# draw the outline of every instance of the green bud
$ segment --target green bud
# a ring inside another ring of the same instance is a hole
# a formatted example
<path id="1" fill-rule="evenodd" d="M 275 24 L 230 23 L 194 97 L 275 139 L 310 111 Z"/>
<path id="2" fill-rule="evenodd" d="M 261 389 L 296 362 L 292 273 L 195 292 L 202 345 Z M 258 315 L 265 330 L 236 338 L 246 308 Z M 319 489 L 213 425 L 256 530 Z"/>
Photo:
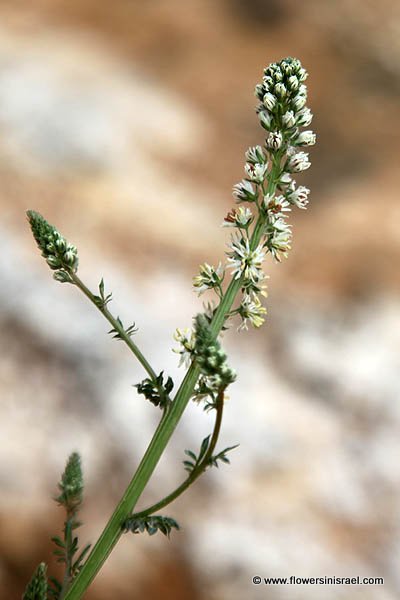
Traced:
<path id="1" fill-rule="evenodd" d="M 61 492 L 59 496 L 55 499 L 59 504 L 65 506 L 67 510 L 76 510 L 82 502 L 83 492 L 83 479 L 80 455 L 74 451 L 69 457 L 64 471 L 61 480 L 58 485 Z"/>
<path id="2" fill-rule="evenodd" d="M 27 586 L 21 600 L 47 600 L 47 594 L 48 588 L 46 570 L 47 572 L 47 567 L 44 563 L 40 563 Z"/>
<path id="3" fill-rule="evenodd" d="M 55 227 L 49 223 L 37 212 L 30 210 L 26 212 L 30 224 L 33 235 L 40 250 L 47 263 L 52 270 L 62 270 L 69 274 L 76 273 L 78 266 L 78 255 L 76 247 L 68 243 Z M 56 281 L 73 283 L 72 277 L 66 277 L 63 273 L 59 276 L 55 277 Z"/>

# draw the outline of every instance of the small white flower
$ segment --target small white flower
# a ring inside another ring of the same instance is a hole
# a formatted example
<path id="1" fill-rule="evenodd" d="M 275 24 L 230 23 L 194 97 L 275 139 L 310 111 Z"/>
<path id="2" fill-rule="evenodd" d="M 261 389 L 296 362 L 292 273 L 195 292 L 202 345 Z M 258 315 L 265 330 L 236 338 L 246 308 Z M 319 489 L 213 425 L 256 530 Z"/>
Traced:
<path id="1" fill-rule="evenodd" d="M 286 96 L 287 92 L 286 86 L 282 83 L 277 83 L 274 88 L 275 93 L 278 98 L 282 99 Z"/>
<path id="2" fill-rule="evenodd" d="M 298 94 L 294 99 L 292 104 L 294 109 L 296 112 L 302 109 L 305 105 L 307 100 L 305 96 Z"/>
<path id="3" fill-rule="evenodd" d="M 253 218 L 252 213 L 250 209 L 246 207 L 240 206 L 240 207 L 232 209 L 227 215 L 223 221 L 222 226 L 228 227 L 232 227 L 245 228 L 252 222 Z"/>
<path id="4" fill-rule="evenodd" d="M 256 164 L 262 164 L 267 163 L 266 158 L 264 154 L 264 152 L 261 146 L 258 145 L 254 147 L 250 147 L 246 152 L 245 155 L 246 159 L 249 163 Z"/>
<path id="5" fill-rule="evenodd" d="M 309 202 L 308 197 L 310 190 L 303 186 L 299 186 L 297 189 L 293 184 L 293 188 L 287 196 L 289 202 L 295 205 L 301 209 L 306 209 Z"/>
<path id="6" fill-rule="evenodd" d="M 290 157 L 287 167 L 291 172 L 299 172 L 303 171 L 307 169 L 311 166 L 311 162 L 308 159 L 309 156 L 308 153 L 303 152 L 299 152 Z"/>
<path id="7" fill-rule="evenodd" d="M 220 283 L 223 272 L 223 270 L 221 263 L 216 267 L 212 266 L 207 263 L 202 264 L 204 265 L 200 265 L 200 273 L 193 278 L 193 284 L 197 291 L 199 296 L 203 293 L 209 289 L 217 288 Z"/>
<path id="8" fill-rule="evenodd" d="M 288 252 L 291 248 L 290 244 L 292 235 L 291 232 L 291 228 L 282 218 L 278 218 L 270 224 L 271 231 L 267 241 L 268 248 L 275 260 L 279 262 L 281 261 L 280 253 L 286 258 Z"/>
<path id="9" fill-rule="evenodd" d="M 298 146 L 307 146 L 314 145 L 316 142 L 316 135 L 311 130 L 307 130 L 300 133 L 296 139 L 295 138 L 294 144 Z"/>
<path id="10" fill-rule="evenodd" d="M 274 80 L 269 76 L 264 76 L 263 79 L 263 84 L 266 90 L 269 90 L 274 84 Z"/>
<path id="11" fill-rule="evenodd" d="M 188 368 L 192 362 L 195 345 L 196 340 L 194 331 L 187 328 L 183 330 L 179 328 L 177 328 L 174 335 L 174 339 L 180 344 L 180 347 L 172 351 L 181 355 L 179 363 L 179 366 L 184 365 Z"/>
<path id="12" fill-rule="evenodd" d="M 247 201 L 251 202 L 257 199 L 258 194 L 251 183 L 243 179 L 241 182 L 233 186 L 233 195 L 236 199 L 239 202 L 243 201 Z"/>
<path id="13" fill-rule="evenodd" d="M 271 132 L 269 136 L 268 135 L 267 144 L 268 148 L 275 151 L 279 149 L 281 147 L 283 138 L 281 132 L 277 131 L 273 132 Z"/>
<path id="14" fill-rule="evenodd" d="M 280 189 L 284 189 L 292 183 L 292 178 L 290 173 L 284 172 L 286 173 L 283 173 L 278 183 L 278 188 Z"/>
<path id="15" fill-rule="evenodd" d="M 239 309 L 239 313 L 242 318 L 242 323 L 238 329 L 239 331 L 248 329 L 247 323 L 248 319 L 252 325 L 257 328 L 263 324 L 265 320 L 264 316 L 267 312 L 266 308 L 262 306 L 260 301 L 258 297 L 253 294 L 251 295 L 246 295 L 241 303 Z"/>
<path id="16" fill-rule="evenodd" d="M 266 108 L 270 111 L 275 107 L 277 101 L 276 98 L 272 93 L 268 92 L 263 96 L 263 103 Z"/>
<path id="17" fill-rule="evenodd" d="M 261 183 L 264 181 L 268 168 L 268 164 L 259 164 L 247 163 L 245 166 L 245 170 L 246 174 L 250 180 L 256 183 Z"/>
<path id="18" fill-rule="evenodd" d="M 294 113 L 294 112 L 289 110 L 283 115 L 282 120 L 283 125 L 288 128 L 293 128 L 296 123 L 296 119 Z"/>
<path id="19" fill-rule="evenodd" d="M 266 195 L 264 198 L 264 204 L 265 208 L 270 216 L 275 216 L 275 218 L 282 218 L 286 217 L 285 213 L 291 211 L 290 204 L 285 198 L 284 196 L 280 195 L 276 197 L 271 197 L 271 195 Z"/>
<path id="20" fill-rule="evenodd" d="M 236 280 L 238 279 L 243 275 L 245 279 L 248 279 L 255 283 L 264 277 L 261 267 L 265 257 L 265 253 L 261 244 L 253 250 L 250 249 L 249 239 L 238 236 L 232 237 L 232 241 L 230 247 L 232 251 L 227 253 L 228 257 L 229 267 L 233 269 L 232 274 Z"/>
<path id="21" fill-rule="evenodd" d="M 254 92 L 254 95 L 261 100 L 262 100 L 264 93 L 264 86 L 261 84 L 256 84 Z"/>
<path id="22" fill-rule="evenodd" d="M 294 91 L 298 90 L 299 86 L 299 81 L 297 77 L 293 75 L 288 78 L 288 82 L 291 90 Z"/>
<path id="23" fill-rule="evenodd" d="M 268 112 L 261 110 L 258 114 L 259 119 L 261 124 L 263 128 L 269 131 L 271 126 L 272 120 L 271 116 Z"/>
<path id="24" fill-rule="evenodd" d="M 310 125 L 312 120 L 313 116 L 310 109 L 306 107 L 305 107 L 297 113 L 296 117 L 296 121 L 298 126 L 306 126 Z"/>
<path id="25" fill-rule="evenodd" d="M 303 82 L 307 79 L 308 75 L 307 71 L 302 67 L 298 70 L 297 75 L 298 77 L 301 82 Z"/>

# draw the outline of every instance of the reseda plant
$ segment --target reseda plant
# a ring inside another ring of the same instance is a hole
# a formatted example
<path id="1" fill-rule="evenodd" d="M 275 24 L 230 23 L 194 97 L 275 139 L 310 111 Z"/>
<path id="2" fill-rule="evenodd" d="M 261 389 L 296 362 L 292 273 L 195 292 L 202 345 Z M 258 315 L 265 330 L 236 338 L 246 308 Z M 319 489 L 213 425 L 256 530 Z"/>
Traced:
<path id="1" fill-rule="evenodd" d="M 123 532 L 147 532 L 152 535 L 159 531 L 168 536 L 172 529 L 180 529 L 174 518 L 156 514 L 186 490 L 207 468 L 229 462 L 227 455 L 236 445 L 215 452 L 221 427 L 226 388 L 237 379 L 218 340 L 220 332 L 238 320 L 238 330 L 246 330 L 250 324 L 256 328 L 263 324 L 267 310 L 261 302 L 266 295 L 266 277 L 262 266 L 268 254 L 277 262 L 286 257 L 291 247 L 292 231 L 287 217 L 293 207 L 307 209 L 309 189 L 297 185 L 294 176 L 310 167 L 309 155 L 301 149 L 315 144 L 315 133 L 301 129 L 311 124 L 312 114 L 307 106 L 306 71 L 297 59 L 287 58 L 264 69 L 263 81 L 254 88 L 259 102 L 256 109 L 261 126 L 267 131 L 265 143 L 249 148 L 246 153 L 245 178 L 233 187 L 233 195 L 238 205 L 227 213 L 222 225 L 233 229 L 225 263 L 215 267 L 204 262 L 193 282 L 198 295 L 211 290 L 216 300 L 203 306 L 203 312 L 194 317 L 193 329 L 177 329 L 174 337 L 179 347 L 174 349 L 187 371 L 176 393 L 172 396 L 174 384 L 170 376 L 156 372 L 132 339 L 137 330 L 135 324 L 125 327 L 121 319 L 110 312 L 111 293 L 106 293 L 103 278 L 98 287 L 98 293 L 93 293 L 78 276 L 78 255 L 76 247 L 71 244 L 37 212 L 27 211 L 28 218 L 36 243 L 58 282 L 73 284 L 90 300 L 109 322 L 112 336 L 123 341 L 139 361 L 146 373 L 146 378 L 136 385 L 138 393 L 162 411 L 159 424 L 136 472 L 97 542 L 88 556 L 89 544 L 78 554 L 78 538 L 73 534 L 79 523 L 76 516 L 82 501 L 83 483 L 79 455 L 74 452 L 69 459 L 59 487 L 61 492 L 56 501 L 66 509 L 63 537 L 54 536 L 55 556 L 66 566 L 63 581 L 52 578 L 48 587 L 46 565 L 40 564 L 26 589 L 23 600 L 78 600 L 86 590 L 107 558 Z M 213 431 L 201 442 L 199 451 L 185 450 L 184 467 L 188 475 L 179 486 L 158 502 L 137 513 L 133 511 L 190 399 L 196 400 L 215 415 Z"/>

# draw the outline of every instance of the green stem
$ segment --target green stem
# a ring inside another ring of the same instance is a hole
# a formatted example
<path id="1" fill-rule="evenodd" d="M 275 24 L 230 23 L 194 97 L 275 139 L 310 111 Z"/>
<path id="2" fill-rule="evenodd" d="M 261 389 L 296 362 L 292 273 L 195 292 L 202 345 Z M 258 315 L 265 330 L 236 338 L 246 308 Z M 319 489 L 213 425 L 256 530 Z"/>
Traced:
<path id="1" fill-rule="evenodd" d="M 158 502 L 143 510 L 130 516 L 129 518 L 135 519 L 147 516 L 163 508 L 172 502 L 184 492 L 188 487 L 194 483 L 205 470 L 209 466 L 209 462 L 215 449 L 218 439 L 221 427 L 224 403 L 224 390 L 221 390 L 218 394 L 216 401 L 216 417 L 212 435 L 208 449 L 203 459 L 193 470 L 187 478 L 175 490 Z"/>
<path id="2" fill-rule="evenodd" d="M 106 305 L 100 305 L 96 302 L 94 294 L 89 289 L 75 273 L 69 273 L 75 284 L 103 315 L 118 333 L 120 337 L 130 349 L 149 375 L 152 380 L 155 380 L 157 376 L 155 372 L 136 344 L 132 341 L 131 336 L 129 336 L 116 318 L 111 314 Z"/>
<path id="3" fill-rule="evenodd" d="M 108 557 L 122 533 L 122 525 L 131 513 L 158 463 L 188 403 L 200 373 L 199 367 L 193 362 L 183 380 L 169 411 L 161 420 L 146 451 L 138 468 L 124 494 L 90 554 L 81 571 L 72 584 L 70 589 L 66 595 L 64 600 L 78 600 L 86 590 Z M 242 278 L 232 279 L 216 311 L 211 324 L 211 328 L 214 335 L 218 335 L 232 306 L 235 298 L 242 284 Z M 277 152 L 271 170 L 268 188 L 268 193 L 274 193 L 281 170 L 280 163 L 281 154 Z M 256 248 L 262 236 L 265 221 L 265 217 L 261 214 L 258 218 L 251 239 L 251 247 Z M 135 346 L 135 351 L 131 348 L 137 357 L 137 351 Z"/>
<path id="4" fill-rule="evenodd" d="M 72 555 L 71 551 L 72 545 L 72 523 L 73 525 L 72 517 L 70 516 L 68 510 L 67 515 L 67 519 L 64 524 L 64 531 L 65 553 L 65 571 L 62 586 L 60 593 L 59 600 L 63 600 L 71 581 L 72 577 Z"/>

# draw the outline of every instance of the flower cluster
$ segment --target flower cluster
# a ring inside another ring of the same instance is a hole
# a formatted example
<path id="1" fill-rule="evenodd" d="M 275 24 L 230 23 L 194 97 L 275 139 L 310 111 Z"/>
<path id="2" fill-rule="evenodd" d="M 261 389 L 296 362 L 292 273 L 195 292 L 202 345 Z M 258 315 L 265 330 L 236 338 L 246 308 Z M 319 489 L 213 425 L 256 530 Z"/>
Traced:
<path id="1" fill-rule="evenodd" d="M 30 209 L 27 213 L 28 220 L 30 224 L 33 235 L 42 254 L 50 268 L 55 271 L 53 278 L 60 282 L 67 282 L 72 283 L 71 273 L 77 273 L 78 265 L 78 257 L 77 248 L 68 242 L 58 231 L 55 227 L 50 224 L 38 213 Z"/>
<path id="2" fill-rule="evenodd" d="M 203 378 L 203 384 L 205 381 L 210 391 L 217 391 L 225 388 L 236 379 L 236 373 L 226 362 L 226 354 L 222 349 L 219 341 L 214 338 L 207 318 L 204 314 L 200 314 L 195 317 L 195 343 L 194 352 L 197 363 L 200 367 Z"/>
<path id="3" fill-rule="evenodd" d="M 233 187 L 233 195 L 240 206 L 229 211 L 222 225 L 235 228 L 227 253 L 227 262 L 234 279 L 240 281 L 243 295 L 240 305 L 234 312 L 243 319 L 239 329 L 247 329 L 248 322 L 259 328 L 263 322 L 266 311 L 261 304 L 259 296 L 266 295 L 264 282 L 266 278 L 262 266 L 267 253 L 271 254 L 274 260 L 278 261 L 287 256 L 291 247 L 292 231 L 287 219 L 292 207 L 307 208 L 309 191 L 306 187 L 296 185 L 293 175 L 310 168 L 309 154 L 302 149 L 315 143 L 315 135 L 312 131 L 300 129 L 311 124 L 312 116 L 310 109 L 306 107 L 307 91 L 304 83 L 308 74 L 297 59 L 287 58 L 266 68 L 262 82 L 255 87 L 255 94 L 259 101 L 256 109 L 261 125 L 268 132 L 264 145 L 251 147 L 246 151 L 245 178 Z M 210 275 L 207 280 L 202 271 L 195 281 L 195 285 L 203 291 L 216 287 Z M 240 203 L 251 203 L 257 208 L 258 220 L 251 209 Z M 252 236 L 249 228 L 256 221 Z M 206 265 L 212 274 L 213 268 Z"/>
<path id="4" fill-rule="evenodd" d="M 287 58 L 264 69 L 263 81 L 256 86 L 255 93 L 258 100 L 256 111 L 261 125 L 266 132 L 265 144 L 251 147 L 245 152 L 245 177 L 233 187 L 233 196 L 239 205 L 228 212 L 222 225 L 233 229 L 227 253 L 227 266 L 231 271 L 233 281 L 239 285 L 243 296 L 236 307 L 227 316 L 237 315 L 242 319 L 238 330 L 247 329 L 249 324 L 257 328 L 264 322 L 266 310 L 261 303 L 260 296 L 266 296 L 265 285 L 266 276 L 263 271 L 263 263 L 268 253 L 278 262 L 288 255 L 291 248 L 292 230 L 288 217 L 293 207 L 307 209 L 309 190 L 303 186 L 297 186 L 294 176 L 308 169 L 311 164 L 305 148 L 314 144 L 317 136 L 311 131 L 302 129 L 309 126 L 312 120 L 311 110 L 306 106 L 307 89 L 304 83 L 308 74 L 297 59 Z M 214 267 L 206 263 L 200 266 L 200 272 L 194 279 L 194 286 L 199 295 L 208 290 L 214 290 L 222 299 L 223 266 Z M 194 345 L 191 335 L 179 333 L 177 338 L 181 345 L 181 362 L 190 362 L 193 358 Z"/>
<path id="5" fill-rule="evenodd" d="M 214 407 L 213 401 L 220 390 L 224 390 L 229 385 L 236 379 L 236 373 L 227 363 L 226 353 L 222 349 L 218 340 L 213 336 L 210 325 L 210 321 L 212 317 L 211 305 L 208 305 L 206 312 L 198 315 L 194 319 L 194 328 L 191 330 L 187 329 L 183 330 L 177 329 L 173 339 L 179 342 L 179 348 L 172 350 L 181 355 L 180 364 L 184 364 L 188 367 L 195 360 L 200 368 L 201 373 L 194 392 L 193 398 L 198 401 L 202 400 L 208 397 L 212 401 L 205 405 L 208 409 Z"/>

